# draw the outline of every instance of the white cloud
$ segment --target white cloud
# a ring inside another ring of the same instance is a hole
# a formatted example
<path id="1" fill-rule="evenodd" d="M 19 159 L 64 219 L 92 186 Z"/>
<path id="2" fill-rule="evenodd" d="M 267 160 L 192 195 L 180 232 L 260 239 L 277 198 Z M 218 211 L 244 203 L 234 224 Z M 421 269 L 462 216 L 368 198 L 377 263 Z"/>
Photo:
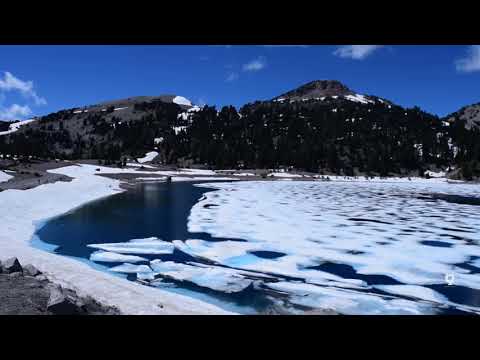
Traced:
<path id="1" fill-rule="evenodd" d="M 25 97 L 33 99 L 36 105 L 46 105 L 46 99 L 37 95 L 36 91 L 34 90 L 34 86 L 32 81 L 24 81 L 16 77 L 9 72 L 4 72 L 4 77 L 0 79 L 0 91 L 8 92 L 9 91 L 18 91 Z"/>
<path id="2" fill-rule="evenodd" d="M 348 45 L 344 46 L 341 46 L 335 50 L 333 54 L 342 58 L 348 58 L 356 60 L 362 60 L 369 56 L 375 51 L 383 47 L 383 45 Z"/>
<path id="3" fill-rule="evenodd" d="M 258 57 L 258 58 L 251 61 L 250 62 L 243 65 L 243 70 L 246 71 L 259 71 L 266 67 L 266 59 L 263 57 Z"/>
<path id="4" fill-rule="evenodd" d="M 468 50 L 468 55 L 464 58 L 459 59 L 455 63 L 457 71 L 462 72 L 469 72 L 480 71 L 480 45 L 471 45 Z"/>
<path id="5" fill-rule="evenodd" d="M 32 113 L 31 109 L 26 105 L 25 106 L 21 106 L 17 104 L 13 104 L 9 107 L 5 108 L 0 108 L 0 120 L 18 120 L 21 118 L 31 115 Z"/>
<path id="6" fill-rule="evenodd" d="M 238 73 L 234 72 L 230 72 L 232 73 L 229 73 L 225 81 L 228 82 L 232 82 L 238 79 L 239 77 Z"/>

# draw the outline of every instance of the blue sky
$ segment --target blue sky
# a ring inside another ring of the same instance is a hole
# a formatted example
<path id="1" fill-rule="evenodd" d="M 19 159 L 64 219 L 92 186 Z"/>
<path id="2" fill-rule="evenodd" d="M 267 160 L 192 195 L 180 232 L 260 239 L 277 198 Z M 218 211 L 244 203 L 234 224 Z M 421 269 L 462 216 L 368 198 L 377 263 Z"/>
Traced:
<path id="1" fill-rule="evenodd" d="M 381 96 L 401 105 L 410 107 L 416 105 L 427 111 L 440 115 L 445 115 L 471 103 L 480 102 L 480 46 L 422 46 L 331 45 L 311 46 L 173 46 L 39 46 L 0 46 L 0 119 L 23 119 L 68 108 L 92 104 L 113 99 L 142 95 L 176 94 L 187 97 L 195 103 L 221 106 L 230 104 L 238 107 L 248 102 L 269 99 L 312 80 L 321 79 L 339 79 L 353 90 L 361 93 Z"/>

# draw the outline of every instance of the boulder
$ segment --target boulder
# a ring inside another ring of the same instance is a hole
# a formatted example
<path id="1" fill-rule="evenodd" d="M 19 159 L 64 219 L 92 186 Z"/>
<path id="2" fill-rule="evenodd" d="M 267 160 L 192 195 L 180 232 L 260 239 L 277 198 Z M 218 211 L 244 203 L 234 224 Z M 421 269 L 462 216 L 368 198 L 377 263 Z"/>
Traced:
<path id="1" fill-rule="evenodd" d="M 21 272 L 24 270 L 23 269 L 20 263 L 17 258 L 10 258 L 6 260 L 2 263 L 2 264 L 4 272 L 9 273 Z"/>
<path id="2" fill-rule="evenodd" d="M 50 296 L 47 305 L 47 310 L 55 315 L 67 315 L 78 314 L 80 309 L 78 307 L 75 300 L 69 296 L 64 294 L 60 288 L 55 287 L 51 287 Z"/>
<path id="3" fill-rule="evenodd" d="M 25 266 L 24 265 L 23 270 L 24 274 L 34 277 L 41 274 L 41 273 L 37 268 L 30 264 L 29 264 Z"/>
<path id="4" fill-rule="evenodd" d="M 41 274 L 39 276 L 38 274 L 35 278 L 39 281 L 44 282 L 44 281 L 48 281 L 48 279 L 45 275 Z"/>

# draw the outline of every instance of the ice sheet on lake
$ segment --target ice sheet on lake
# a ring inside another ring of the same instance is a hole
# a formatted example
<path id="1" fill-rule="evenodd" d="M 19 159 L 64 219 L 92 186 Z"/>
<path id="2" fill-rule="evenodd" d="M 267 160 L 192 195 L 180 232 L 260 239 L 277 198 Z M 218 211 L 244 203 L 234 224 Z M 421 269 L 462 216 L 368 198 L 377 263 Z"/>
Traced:
<path id="1" fill-rule="evenodd" d="M 401 299 L 391 299 L 375 294 L 342 289 L 338 289 L 331 287 L 322 287 L 304 283 L 284 282 L 278 282 L 267 285 L 269 288 L 291 294 L 289 301 L 294 304 L 316 309 L 330 309 L 343 314 L 352 315 L 358 314 L 367 315 L 410 315 L 431 314 L 436 313 L 431 304 Z"/>
<path id="2" fill-rule="evenodd" d="M 136 263 L 140 262 L 147 261 L 145 258 L 133 255 L 128 255 L 122 254 L 106 251 L 100 251 L 102 250 L 91 253 L 90 260 L 96 262 L 117 262 L 132 263 Z"/>
<path id="3" fill-rule="evenodd" d="M 248 240 L 237 244 L 220 241 L 208 243 L 191 240 L 177 246 L 187 253 L 214 261 L 221 264 L 247 270 L 300 278 L 312 284 L 332 285 L 368 291 L 371 287 L 368 283 L 360 280 L 369 276 L 382 275 L 403 284 L 418 286 L 407 288 L 386 287 L 382 289 L 396 296 L 410 296 L 406 293 L 413 289 L 424 298 L 441 303 L 443 298 L 435 296 L 424 286 L 434 284 L 445 284 L 445 273 L 455 272 L 455 285 L 480 290 L 480 276 L 455 265 L 467 262 L 474 256 L 480 256 L 480 214 L 478 207 L 429 198 L 427 194 L 436 193 L 480 197 L 480 186 L 465 184 L 450 184 L 442 179 L 389 182 L 356 181 L 354 186 L 346 182 L 261 182 L 215 183 L 196 185 L 220 190 L 207 193 L 192 209 L 188 223 L 189 232 L 206 232 L 215 237 Z M 355 280 L 310 268 L 324 263 L 343 264 L 351 267 L 358 273 Z M 274 251 L 287 254 L 277 259 L 259 259 L 250 253 L 259 250 Z M 447 244 L 442 247 L 435 246 L 436 242 Z"/>
<path id="4" fill-rule="evenodd" d="M 117 272 L 121 273 L 132 274 L 143 273 L 148 274 L 152 272 L 151 268 L 147 265 L 135 265 L 126 263 L 109 269 L 109 270 L 113 272 Z"/>
<path id="5" fill-rule="evenodd" d="M 435 291 L 425 287 L 413 285 L 383 285 L 375 287 L 386 292 L 392 294 L 402 295 L 428 301 L 442 303 L 448 303 L 448 299 L 444 296 Z"/>
<path id="6" fill-rule="evenodd" d="M 172 243 L 161 240 L 155 237 L 140 239 L 133 239 L 127 242 L 115 243 L 93 244 L 86 245 L 89 247 L 106 251 L 111 252 L 123 254 L 150 254 L 155 255 L 170 254 L 174 251 L 174 246 Z"/>
<path id="7" fill-rule="evenodd" d="M 184 264 L 180 263 L 176 263 L 171 261 L 163 262 L 159 260 L 155 260 L 150 263 L 152 269 L 157 273 L 163 276 L 174 279 L 178 281 L 185 281 L 193 283 L 199 286 L 222 292 L 229 293 L 239 292 L 247 288 L 253 281 L 246 278 L 236 271 L 232 269 L 212 266 L 206 266 L 201 264 L 193 263 Z"/>

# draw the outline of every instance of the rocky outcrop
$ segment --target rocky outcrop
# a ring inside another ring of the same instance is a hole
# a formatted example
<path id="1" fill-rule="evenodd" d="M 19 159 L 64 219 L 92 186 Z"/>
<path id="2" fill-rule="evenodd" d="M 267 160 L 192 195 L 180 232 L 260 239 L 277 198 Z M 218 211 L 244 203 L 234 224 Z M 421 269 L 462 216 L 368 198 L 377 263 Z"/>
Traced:
<path id="1" fill-rule="evenodd" d="M 2 268 L 2 272 L 9 273 L 22 272 L 22 267 L 19 262 L 17 258 L 10 258 L 1 263 L 0 267 Z"/>
<path id="2" fill-rule="evenodd" d="M 53 283 L 40 271 L 32 265 L 28 265 L 22 266 L 16 257 L 0 262 L 0 314 L 19 315 L 116 315 L 121 313 L 117 308 L 101 304 L 93 298 L 81 296 L 71 289 L 67 289 Z"/>

